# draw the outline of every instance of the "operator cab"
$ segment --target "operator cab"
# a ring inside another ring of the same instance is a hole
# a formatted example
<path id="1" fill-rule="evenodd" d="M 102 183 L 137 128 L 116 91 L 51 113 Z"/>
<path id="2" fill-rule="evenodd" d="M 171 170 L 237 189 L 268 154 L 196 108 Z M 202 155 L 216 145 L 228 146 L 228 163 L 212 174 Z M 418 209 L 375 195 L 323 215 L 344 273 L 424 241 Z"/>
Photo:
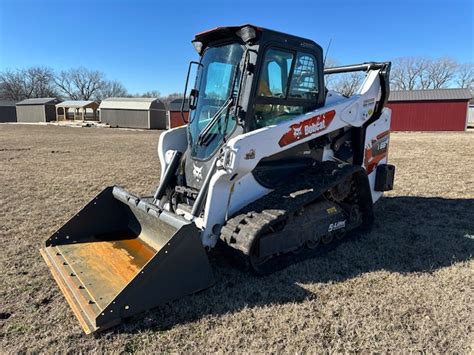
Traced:
<path id="1" fill-rule="evenodd" d="M 310 40 L 250 25 L 230 27 L 219 27 L 196 35 L 193 44 L 200 57 L 200 62 L 190 62 L 186 83 L 185 96 L 192 65 L 197 68 L 194 88 L 190 91 L 189 98 L 188 150 L 185 155 L 187 184 L 197 189 L 201 187 L 202 181 L 195 181 L 192 172 L 197 169 L 203 169 L 202 176 L 206 175 L 216 154 L 225 142 L 234 136 L 285 121 L 324 105 L 325 97 L 322 49 L 318 44 Z"/>

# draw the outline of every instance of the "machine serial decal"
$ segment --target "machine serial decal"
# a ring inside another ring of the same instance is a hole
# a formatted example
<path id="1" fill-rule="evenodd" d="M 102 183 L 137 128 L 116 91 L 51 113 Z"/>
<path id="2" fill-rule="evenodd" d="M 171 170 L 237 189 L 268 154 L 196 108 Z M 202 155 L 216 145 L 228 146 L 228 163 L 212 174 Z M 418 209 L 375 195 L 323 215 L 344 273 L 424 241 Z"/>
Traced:
<path id="1" fill-rule="evenodd" d="M 295 142 L 299 140 L 320 132 L 326 129 L 330 124 L 334 118 L 336 113 L 334 109 L 323 114 L 317 115 L 298 123 L 294 124 L 290 126 L 288 131 L 283 135 L 279 141 L 279 146 L 282 147 Z"/>
<path id="2" fill-rule="evenodd" d="M 371 99 L 364 100 L 363 103 L 363 107 L 365 107 L 373 105 L 375 102 L 375 98 L 369 98 Z"/>
<path id="3" fill-rule="evenodd" d="M 365 148 L 364 160 L 364 164 L 366 168 L 368 174 L 374 171 L 377 166 L 382 159 L 386 158 L 388 150 L 389 138 L 389 131 L 384 131 L 378 135 L 367 144 Z"/>

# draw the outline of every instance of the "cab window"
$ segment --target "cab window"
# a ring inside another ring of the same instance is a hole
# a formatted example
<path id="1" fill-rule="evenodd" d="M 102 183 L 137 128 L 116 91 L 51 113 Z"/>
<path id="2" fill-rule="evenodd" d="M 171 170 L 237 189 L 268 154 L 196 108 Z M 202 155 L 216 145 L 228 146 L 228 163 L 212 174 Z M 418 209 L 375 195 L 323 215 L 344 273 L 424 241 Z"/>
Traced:
<path id="1" fill-rule="evenodd" d="M 254 107 L 255 121 L 256 128 L 259 128 L 276 124 L 302 114 L 314 108 L 318 97 L 318 73 L 317 62 L 314 56 L 307 53 L 272 48 L 267 50 L 264 59 L 261 69 L 258 85 L 256 103 Z"/>
<path id="2" fill-rule="evenodd" d="M 261 128 L 267 126 L 280 123 L 280 122 L 291 119 L 293 117 L 305 113 L 303 106 L 292 106 L 272 104 L 255 104 L 255 115 L 257 128 Z"/>
<path id="3" fill-rule="evenodd" d="M 317 97 L 318 93 L 318 87 L 316 65 L 316 61 L 313 55 L 303 53 L 297 53 L 296 64 L 294 69 L 290 87 L 289 97 L 299 99 L 311 100 Z"/>
<path id="4" fill-rule="evenodd" d="M 282 50 L 270 49 L 266 53 L 260 77 L 257 95 L 265 97 L 275 97 L 282 98 L 286 96 L 286 94 L 290 70 L 293 59 L 293 54 Z"/>

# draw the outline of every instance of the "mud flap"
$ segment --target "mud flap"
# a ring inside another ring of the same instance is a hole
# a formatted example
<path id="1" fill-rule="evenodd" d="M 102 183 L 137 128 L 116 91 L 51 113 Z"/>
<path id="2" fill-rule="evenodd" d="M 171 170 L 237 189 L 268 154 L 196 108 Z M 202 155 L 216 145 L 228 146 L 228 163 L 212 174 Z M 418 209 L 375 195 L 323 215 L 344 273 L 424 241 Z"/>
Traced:
<path id="1" fill-rule="evenodd" d="M 214 283 L 212 271 L 204 248 L 201 243 L 199 232 L 195 224 L 166 211 L 161 211 L 147 199 L 141 199 L 128 193 L 120 187 L 108 187 L 97 196 L 93 200 L 46 241 L 46 247 L 40 250 L 53 276 L 86 333 L 104 330 L 119 323 L 125 318 L 209 287 Z"/>

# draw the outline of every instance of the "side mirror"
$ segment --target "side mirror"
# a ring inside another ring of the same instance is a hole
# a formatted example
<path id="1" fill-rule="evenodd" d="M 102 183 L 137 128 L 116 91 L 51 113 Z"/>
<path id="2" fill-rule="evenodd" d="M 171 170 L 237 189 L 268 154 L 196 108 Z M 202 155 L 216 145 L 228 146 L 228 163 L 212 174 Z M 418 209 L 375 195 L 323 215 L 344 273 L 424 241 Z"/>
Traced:
<path id="1" fill-rule="evenodd" d="M 199 92 L 197 89 L 193 89 L 190 91 L 189 98 L 189 108 L 190 110 L 194 110 L 196 108 L 199 94 Z"/>
<path id="2" fill-rule="evenodd" d="M 181 117 L 184 124 L 188 124 L 188 121 L 185 116 L 184 112 L 184 108 L 189 80 L 190 72 L 191 72 L 191 68 L 193 65 L 202 66 L 202 64 L 198 62 L 192 61 L 189 64 L 186 80 L 185 85 L 181 107 Z M 189 108 L 191 109 L 195 109 L 196 107 L 197 100 L 198 96 L 198 91 L 194 89 L 190 91 L 189 102 Z"/>

